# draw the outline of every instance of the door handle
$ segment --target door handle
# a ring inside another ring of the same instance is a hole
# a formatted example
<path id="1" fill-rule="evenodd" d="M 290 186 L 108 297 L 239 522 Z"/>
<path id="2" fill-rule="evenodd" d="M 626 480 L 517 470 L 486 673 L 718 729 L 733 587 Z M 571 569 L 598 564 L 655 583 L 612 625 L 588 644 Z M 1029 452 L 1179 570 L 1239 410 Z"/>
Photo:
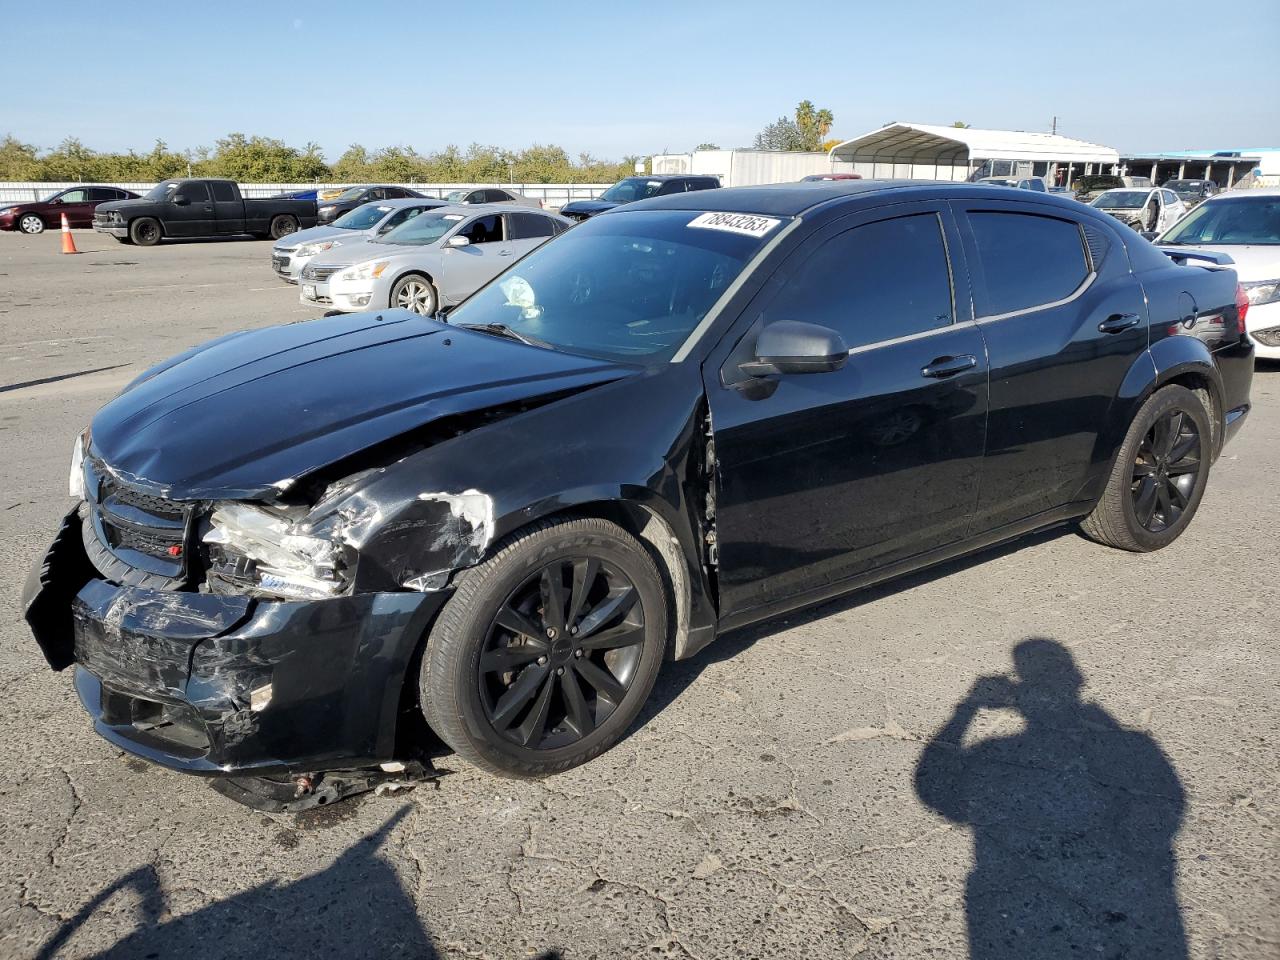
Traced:
<path id="1" fill-rule="evenodd" d="M 921 369 L 921 376 L 928 378 L 940 379 L 952 376 L 976 367 L 978 360 L 973 354 L 953 357 L 949 356 L 936 359 L 928 365 Z"/>
<path id="2" fill-rule="evenodd" d="M 513 252 L 509 250 L 503 250 L 499 252 L 498 256 L 508 257 L 513 255 Z"/>
<path id="3" fill-rule="evenodd" d="M 1118 333 L 1136 326 L 1141 322 L 1141 318 L 1138 314 L 1127 313 L 1125 314 L 1115 314 L 1102 321 L 1098 326 L 1099 332 L 1110 334 Z"/>

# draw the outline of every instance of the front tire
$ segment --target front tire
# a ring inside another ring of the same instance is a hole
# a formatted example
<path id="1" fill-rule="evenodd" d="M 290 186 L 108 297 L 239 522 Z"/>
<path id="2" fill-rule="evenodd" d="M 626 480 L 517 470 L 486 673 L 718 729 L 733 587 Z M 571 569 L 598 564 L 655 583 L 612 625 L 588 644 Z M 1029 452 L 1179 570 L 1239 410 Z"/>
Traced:
<path id="1" fill-rule="evenodd" d="M 133 220 L 129 225 L 129 239 L 138 246 L 148 247 L 156 245 L 162 237 L 162 232 L 158 221 L 147 216 Z"/>
<path id="2" fill-rule="evenodd" d="M 428 724 L 463 760 L 499 776 L 530 778 L 556 774 L 594 758 L 618 741 L 638 715 L 655 682 L 667 643 L 668 611 L 665 587 L 652 558 L 639 542 L 615 524 L 595 517 L 540 524 L 514 537 L 489 560 L 464 572 L 430 633 L 420 675 L 421 700 Z"/>
<path id="3" fill-rule="evenodd" d="M 269 237 L 273 240 L 278 240 L 286 236 L 295 232 L 299 229 L 299 224 L 297 219 L 291 215 L 278 215 L 271 220 L 269 231 Z"/>
<path id="4" fill-rule="evenodd" d="M 22 216 L 19 221 L 19 229 L 24 233 L 30 235 L 35 235 L 43 233 L 46 228 L 42 219 L 38 214 L 30 213 Z"/>
<path id="5" fill-rule="evenodd" d="M 419 274 L 408 274 L 397 281 L 390 292 L 388 306 L 392 308 L 403 308 L 424 316 L 433 316 L 437 313 L 439 301 L 438 295 L 431 281 Z"/>
<path id="6" fill-rule="evenodd" d="M 1122 443 L 1102 497 L 1081 525 L 1082 532 L 1092 540 L 1114 547 L 1137 552 L 1148 552 L 1168 546 L 1185 530 L 1197 510 L 1207 484 L 1212 455 L 1213 431 L 1209 412 L 1199 394 L 1179 385 L 1170 385 L 1157 390 L 1141 407 Z"/>

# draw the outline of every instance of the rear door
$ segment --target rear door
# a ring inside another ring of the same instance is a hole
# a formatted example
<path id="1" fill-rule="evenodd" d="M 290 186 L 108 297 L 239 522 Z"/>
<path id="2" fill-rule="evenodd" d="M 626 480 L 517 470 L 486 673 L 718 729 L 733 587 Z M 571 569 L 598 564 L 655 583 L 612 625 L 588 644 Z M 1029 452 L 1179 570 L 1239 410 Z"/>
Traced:
<path id="1" fill-rule="evenodd" d="M 1054 205 L 986 200 L 956 203 L 974 288 L 975 311 L 990 355 L 991 389 L 984 476 L 973 534 L 1068 505 L 1079 496 L 1094 459 L 1098 438 L 1125 375 L 1148 344 L 1147 312 L 1141 287 L 1129 271 L 1127 254 L 1111 230 Z"/>
<path id="2" fill-rule="evenodd" d="M 211 181 L 209 185 L 212 194 L 217 233 L 221 235 L 233 235 L 245 233 L 249 227 L 245 222 L 247 211 L 236 186 L 228 181 Z"/>
<path id="3" fill-rule="evenodd" d="M 445 247 L 443 277 L 440 281 L 441 295 L 451 303 L 458 303 L 500 272 L 512 262 L 512 250 L 504 235 L 503 215 L 495 213 L 478 216 L 465 223 L 455 235 L 466 236 L 470 244 L 462 247 Z"/>
<path id="4" fill-rule="evenodd" d="M 555 235 L 554 222 L 548 217 L 522 212 L 514 212 L 503 215 L 506 222 L 508 244 L 511 250 L 512 259 L 518 259 Z"/>
<path id="5" fill-rule="evenodd" d="M 971 319 L 962 260 L 948 253 L 961 247 L 947 204 L 916 202 L 849 217 L 821 229 L 790 255 L 704 366 L 719 480 L 715 503 L 722 617 L 831 586 L 874 569 L 954 542 L 963 537 L 978 497 L 986 421 L 987 371 L 982 335 Z M 751 355 L 760 329 L 780 320 L 806 321 L 839 330 L 850 350 L 847 366 L 834 372 L 750 379 L 737 366 Z"/>

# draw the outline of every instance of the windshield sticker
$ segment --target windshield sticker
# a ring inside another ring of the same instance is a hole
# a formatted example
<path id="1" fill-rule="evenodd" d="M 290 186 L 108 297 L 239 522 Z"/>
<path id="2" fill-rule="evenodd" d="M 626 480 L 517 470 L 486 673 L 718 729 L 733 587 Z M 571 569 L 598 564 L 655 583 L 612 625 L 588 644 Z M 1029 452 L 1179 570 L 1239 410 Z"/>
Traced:
<path id="1" fill-rule="evenodd" d="M 747 214 L 716 212 L 708 212 L 700 215 L 688 223 L 690 228 L 711 229 L 761 238 L 780 223 L 779 219 Z"/>
<path id="2" fill-rule="evenodd" d="M 445 214 L 441 218 L 447 221 L 459 221 L 465 218 L 463 215 L 453 214 Z"/>

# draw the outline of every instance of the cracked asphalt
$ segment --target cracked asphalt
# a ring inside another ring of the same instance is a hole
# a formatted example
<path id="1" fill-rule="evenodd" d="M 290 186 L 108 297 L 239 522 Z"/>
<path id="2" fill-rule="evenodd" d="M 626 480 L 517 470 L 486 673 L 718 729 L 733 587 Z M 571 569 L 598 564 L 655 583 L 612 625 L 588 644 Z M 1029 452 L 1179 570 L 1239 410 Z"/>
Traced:
<path id="1" fill-rule="evenodd" d="M 1198 518 L 1173 548 L 1143 557 L 1104 549 L 1066 530 L 1037 537 L 720 640 L 693 661 L 666 665 L 644 719 L 617 748 L 587 766 L 543 782 L 497 781 L 446 757 L 437 783 L 296 816 L 253 813 L 191 779 L 127 758 L 93 735 L 65 676 L 49 672 L 16 611 L 22 581 L 65 508 L 70 441 L 96 408 L 149 363 L 227 331 L 306 317 L 294 291 L 270 275 L 267 242 L 195 243 L 140 250 L 81 230 L 78 258 L 58 255 L 58 236 L 0 235 L 0 680 L 0 957 L 266 957 L 318 952 L 337 957 L 689 957 L 1280 958 L 1279 643 L 1274 600 L 1280 508 L 1280 368 L 1258 369 L 1251 421 L 1217 464 Z"/>

